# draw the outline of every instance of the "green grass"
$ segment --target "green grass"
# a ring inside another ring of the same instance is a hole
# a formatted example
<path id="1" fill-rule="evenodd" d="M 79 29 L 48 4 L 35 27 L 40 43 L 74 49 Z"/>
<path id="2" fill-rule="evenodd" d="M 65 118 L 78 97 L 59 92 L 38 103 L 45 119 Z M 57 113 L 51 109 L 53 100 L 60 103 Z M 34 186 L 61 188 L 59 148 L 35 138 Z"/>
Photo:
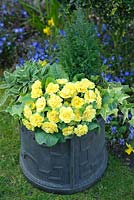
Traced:
<path id="1" fill-rule="evenodd" d="M 59 195 L 47 193 L 35 188 L 29 183 L 27 181 L 22 174 L 19 164 L 19 154 L 20 148 L 19 131 L 17 121 L 13 120 L 8 114 L 4 113 L 0 113 L 0 200 L 127 200 L 134 200 L 134 172 L 130 171 L 127 167 L 125 167 L 121 164 L 119 160 L 115 159 L 112 155 L 109 155 L 108 167 L 101 181 L 97 182 L 94 186 L 88 189 L 83 192 L 72 195 Z"/>

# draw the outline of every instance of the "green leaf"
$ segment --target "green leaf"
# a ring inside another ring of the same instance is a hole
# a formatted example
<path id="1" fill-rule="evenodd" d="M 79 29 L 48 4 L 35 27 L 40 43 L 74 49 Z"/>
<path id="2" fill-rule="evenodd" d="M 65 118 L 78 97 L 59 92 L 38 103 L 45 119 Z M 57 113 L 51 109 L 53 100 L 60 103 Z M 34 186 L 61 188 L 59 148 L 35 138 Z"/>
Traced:
<path id="1" fill-rule="evenodd" d="M 97 123 L 93 122 L 89 122 L 91 123 L 88 123 L 88 130 L 91 131 L 95 129 L 100 127 Z"/>
<path id="2" fill-rule="evenodd" d="M 35 132 L 35 138 L 38 144 L 43 145 L 41 144 L 45 144 L 49 147 L 53 146 L 58 142 L 59 138 L 54 134 L 45 133 L 44 131 L 38 130 Z"/>
<path id="3" fill-rule="evenodd" d="M 26 94 L 28 95 L 22 96 L 20 98 L 20 102 L 25 103 L 29 102 L 33 102 L 33 99 L 31 98 L 31 94 Z"/>
<path id="4" fill-rule="evenodd" d="M 68 79 L 68 76 L 66 72 L 65 72 L 63 67 L 62 66 L 62 65 L 55 63 L 52 65 L 51 66 L 49 71 L 49 75 L 51 78 L 51 76 L 55 78 L 55 79 L 64 78 Z"/>
<path id="5" fill-rule="evenodd" d="M 52 77 L 47 77 L 45 83 L 45 89 L 48 85 L 48 84 L 52 82 L 52 83 L 56 83 L 55 79 Z"/>
<path id="6" fill-rule="evenodd" d="M 6 110 L 6 112 L 9 112 L 12 116 L 17 115 L 18 115 L 20 118 L 23 111 L 24 107 L 22 103 L 21 105 L 13 105 L 12 107 L 8 107 Z"/>
<path id="7" fill-rule="evenodd" d="M 79 73 L 81 74 L 77 74 L 73 77 L 73 81 L 77 82 L 75 81 L 79 81 L 86 76 L 85 75 L 84 73 Z"/>
<path id="8" fill-rule="evenodd" d="M 6 89 L 0 97 L 0 106 L 3 106 L 7 100 L 10 95 L 8 91 Z"/>
<path id="9" fill-rule="evenodd" d="M 134 117 L 132 117 L 132 119 L 128 121 L 134 128 Z"/>

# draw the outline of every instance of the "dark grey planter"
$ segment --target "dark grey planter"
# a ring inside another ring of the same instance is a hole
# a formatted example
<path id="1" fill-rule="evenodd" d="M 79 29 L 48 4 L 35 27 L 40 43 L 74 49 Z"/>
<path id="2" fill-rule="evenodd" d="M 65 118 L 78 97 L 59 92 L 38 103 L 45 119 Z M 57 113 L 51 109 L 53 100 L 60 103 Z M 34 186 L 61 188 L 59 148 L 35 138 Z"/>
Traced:
<path id="1" fill-rule="evenodd" d="M 48 192 L 58 193 L 63 194 L 70 194 L 81 191 L 89 187 L 93 184 L 99 179 L 100 179 L 104 172 L 106 168 L 107 164 L 107 158 L 108 158 L 106 149 L 105 140 L 105 128 L 104 121 L 100 119 L 101 130 L 100 128 L 100 133 L 95 131 L 87 134 L 87 135 L 80 137 L 74 136 L 73 139 L 69 139 L 64 143 L 59 143 L 52 147 L 46 147 L 45 145 L 41 145 L 37 144 L 34 138 L 34 133 L 28 130 L 24 127 L 22 127 L 21 132 L 21 143 L 20 164 L 23 172 L 26 177 L 31 183 L 40 188 Z"/>

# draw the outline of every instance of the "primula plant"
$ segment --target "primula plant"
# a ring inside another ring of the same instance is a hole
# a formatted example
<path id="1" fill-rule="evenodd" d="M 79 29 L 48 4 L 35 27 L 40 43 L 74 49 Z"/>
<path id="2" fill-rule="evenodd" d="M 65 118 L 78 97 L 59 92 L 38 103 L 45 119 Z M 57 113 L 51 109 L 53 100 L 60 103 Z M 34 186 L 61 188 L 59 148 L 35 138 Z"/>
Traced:
<path id="1" fill-rule="evenodd" d="M 36 141 L 40 144 L 45 144 L 48 146 L 52 146 L 59 142 L 64 142 L 75 135 L 79 137 L 88 133 L 95 129 L 99 129 L 99 118 L 101 117 L 105 120 L 111 114 L 117 115 L 119 107 L 124 109 L 124 106 L 127 105 L 126 100 L 129 96 L 123 93 L 122 87 L 111 85 L 105 88 L 98 86 L 90 80 L 81 76 L 82 75 L 76 75 L 70 82 L 68 75 L 64 71 L 63 67 L 59 64 L 52 64 L 54 65 L 46 64 L 44 68 L 38 63 L 31 63 L 27 62 L 23 67 L 18 69 L 12 73 L 5 72 L 5 78 L 6 84 L 3 85 L 3 88 L 6 88 L 5 96 L 12 96 L 9 106 L 6 110 L 8 112 L 13 116 L 18 116 L 21 123 L 23 125 L 30 131 L 34 131 Z M 129 104 L 129 111 L 131 111 L 131 107 Z"/>

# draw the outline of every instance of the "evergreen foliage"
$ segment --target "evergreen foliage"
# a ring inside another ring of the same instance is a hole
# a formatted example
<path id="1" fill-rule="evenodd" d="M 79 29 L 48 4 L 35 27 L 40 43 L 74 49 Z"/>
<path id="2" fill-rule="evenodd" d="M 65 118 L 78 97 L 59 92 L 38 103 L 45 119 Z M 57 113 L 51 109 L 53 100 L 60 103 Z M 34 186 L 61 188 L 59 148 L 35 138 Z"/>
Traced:
<path id="1" fill-rule="evenodd" d="M 75 75 L 79 73 L 84 73 L 87 78 L 88 78 L 92 75 L 100 74 L 101 70 L 99 63 L 100 51 L 99 44 L 96 36 L 96 32 L 92 23 L 89 23 L 87 19 L 86 20 L 83 12 L 81 8 L 78 10 L 74 11 L 74 13 L 71 20 L 65 26 L 65 28 L 66 36 L 62 38 L 59 42 L 59 55 L 61 64 L 63 65 L 66 71 L 69 75 L 71 79 Z"/>

